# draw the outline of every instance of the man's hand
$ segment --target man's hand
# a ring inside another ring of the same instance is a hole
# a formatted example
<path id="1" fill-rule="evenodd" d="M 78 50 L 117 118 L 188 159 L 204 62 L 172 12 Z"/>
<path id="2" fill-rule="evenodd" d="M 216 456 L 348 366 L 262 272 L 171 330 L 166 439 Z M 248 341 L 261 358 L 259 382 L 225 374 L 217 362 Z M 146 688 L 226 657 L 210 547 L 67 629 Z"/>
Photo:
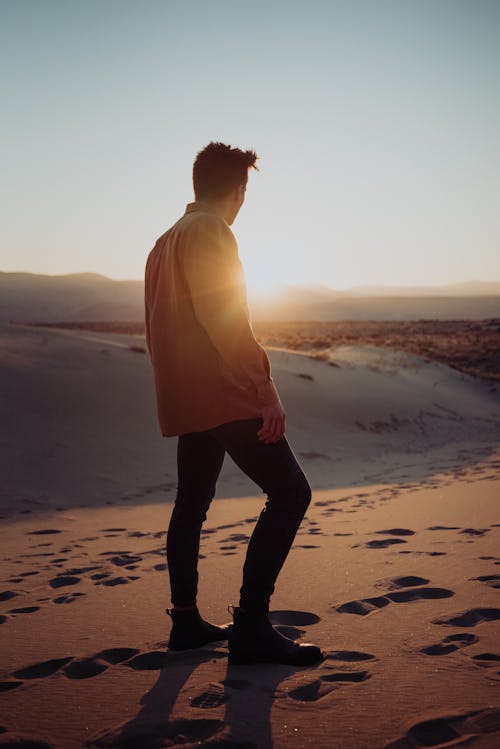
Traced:
<path id="1" fill-rule="evenodd" d="M 257 434 L 259 438 L 267 444 L 277 442 L 285 432 L 285 414 L 281 402 L 263 407 L 262 411 L 263 425 Z"/>

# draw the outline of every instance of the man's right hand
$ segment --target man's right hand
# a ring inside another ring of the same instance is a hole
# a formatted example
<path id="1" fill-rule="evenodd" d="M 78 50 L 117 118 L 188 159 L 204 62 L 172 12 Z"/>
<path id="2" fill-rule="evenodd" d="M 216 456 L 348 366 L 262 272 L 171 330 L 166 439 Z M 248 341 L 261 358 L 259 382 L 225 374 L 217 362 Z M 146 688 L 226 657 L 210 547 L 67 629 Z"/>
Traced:
<path id="1" fill-rule="evenodd" d="M 257 434 L 259 438 L 267 444 L 277 442 L 285 432 L 285 413 L 283 408 L 281 402 L 263 407 L 262 412 L 263 425 Z"/>

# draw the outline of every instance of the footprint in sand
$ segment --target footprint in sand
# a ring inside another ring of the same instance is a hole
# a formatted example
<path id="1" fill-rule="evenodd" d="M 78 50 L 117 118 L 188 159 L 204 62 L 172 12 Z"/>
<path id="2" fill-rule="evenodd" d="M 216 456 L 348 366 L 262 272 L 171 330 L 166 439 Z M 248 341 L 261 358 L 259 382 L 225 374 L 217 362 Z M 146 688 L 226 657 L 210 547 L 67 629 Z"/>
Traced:
<path id="1" fill-rule="evenodd" d="M 246 534 L 240 533 L 234 533 L 229 536 L 221 541 L 221 543 L 247 542 L 248 541 L 250 537 Z"/>
<path id="2" fill-rule="evenodd" d="M 64 658 L 53 659 L 39 663 L 33 664 L 13 672 L 12 676 L 19 679 L 35 679 L 48 677 L 55 673 L 65 666 L 73 660 L 73 656 Z"/>
<path id="3" fill-rule="evenodd" d="M 135 670 L 141 671 L 146 670 L 156 670 L 164 668 L 171 662 L 168 652 L 155 650 L 138 654 L 125 662 L 124 665 Z"/>
<path id="4" fill-rule="evenodd" d="M 10 691 L 19 687 L 22 686 L 23 682 L 18 680 L 10 680 L 8 681 L 0 681 L 0 692 L 9 691 Z"/>
<path id="5" fill-rule="evenodd" d="M 478 637 L 470 633 L 457 633 L 446 637 L 439 643 L 423 648 L 419 651 L 431 656 L 440 656 L 445 655 L 478 642 Z"/>
<path id="6" fill-rule="evenodd" d="M 116 648 L 109 648 L 101 651 L 93 657 L 97 659 L 103 660 L 110 664 L 118 664 L 128 660 L 141 652 L 136 648 L 118 647 Z"/>
<path id="7" fill-rule="evenodd" d="M 448 598 L 454 595 L 453 591 L 444 588 L 424 587 L 413 587 L 406 590 L 394 590 L 384 594 L 386 595 L 351 601 L 335 608 L 341 613 L 347 613 L 365 616 L 386 606 L 391 603 L 406 603 L 420 600 Z M 394 587 L 399 588 L 398 580 L 408 580 L 412 581 L 413 575 L 408 577 L 396 578 L 392 581 Z M 420 578 L 415 576 L 418 581 Z"/>
<path id="8" fill-rule="evenodd" d="M 41 529 L 39 530 L 31 531 L 26 534 L 29 535 L 47 535 L 58 534 L 62 532 L 61 530 L 55 529 Z"/>
<path id="9" fill-rule="evenodd" d="M 134 565 L 142 561 L 142 556 L 138 555 L 126 554 L 119 554 L 115 556 L 110 557 L 109 561 L 116 566 L 123 567 L 129 567 L 129 565 Z"/>
<path id="10" fill-rule="evenodd" d="M 425 555 L 426 556 L 439 556 L 446 555 L 446 552 L 436 551 L 427 552 L 427 551 L 406 550 L 402 550 L 398 552 L 401 554 L 411 554 L 419 556 Z"/>
<path id="11" fill-rule="evenodd" d="M 100 529 L 99 533 L 100 532 L 124 532 L 128 530 L 127 528 L 107 528 L 105 529 Z"/>
<path id="12" fill-rule="evenodd" d="M 427 585 L 431 580 L 414 575 L 407 575 L 405 576 L 398 576 L 398 577 L 380 580 L 375 583 L 375 587 L 380 588 L 384 588 L 384 590 L 391 590 L 403 588 Z"/>
<path id="13" fill-rule="evenodd" d="M 271 622 L 281 634 L 294 640 L 299 638 L 306 633 L 301 627 L 316 623 L 320 621 L 320 617 L 315 614 L 310 612 L 289 610 L 274 610 L 269 612 L 269 618 Z"/>
<path id="14" fill-rule="evenodd" d="M 375 532 L 378 534 L 384 534 L 396 536 L 408 536 L 415 535 L 415 531 L 409 529 L 399 528 L 391 528 L 393 529 L 379 530 Z"/>
<path id="15" fill-rule="evenodd" d="M 286 696 L 296 701 L 305 702 L 316 702 L 324 697 L 336 689 L 336 687 L 321 680 L 318 679 L 308 684 L 302 685 L 289 691 Z"/>
<path id="16" fill-rule="evenodd" d="M 429 527 L 425 530 L 437 531 L 442 530 L 459 530 L 459 527 L 455 526 L 451 526 L 435 525 L 435 526 Z"/>
<path id="17" fill-rule="evenodd" d="M 87 595 L 81 592 L 74 592 L 59 596 L 53 599 L 54 604 L 67 604 L 72 603 L 80 597 Z"/>
<path id="18" fill-rule="evenodd" d="M 468 578 L 471 580 L 475 580 L 480 581 L 485 583 L 489 586 L 496 589 L 500 589 L 500 575 L 493 574 L 491 575 L 484 575 L 472 578 Z"/>
<path id="19" fill-rule="evenodd" d="M 64 674 L 71 679 L 84 679 L 94 677 L 106 670 L 110 665 L 97 658 L 82 658 L 72 660 L 63 670 Z"/>
<path id="20" fill-rule="evenodd" d="M 269 612 L 269 618 L 272 624 L 277 624 L 295 626 L 305 626 L 317 623 L 320 621 L 320 617 L 314 613 L 302 611 L 290 610 L 273 610 Z"/>
<path id="21" fill-rule="evenodd" d="M 96 583 L 96 584 L 100 584 L 112 587 L 119 585 L 126 584 L 128 584 L 131 580 L 125 577 L 115 577 L 117 578 L 106 579 L 101 582 Z"/>
<path id="22" fill-rule="evenodd" d="M 470 536 L 470 537 L 479 536 L 484 536 L 491 529 L 487 528 L 483 528 L 479 529 L 473 528 L 466 528 L 459 531 L 460 534 L 464 534 Z"/>
<path id="23" fill-rule="evenodd" d="M 500 710 L 489 708 L 456 715 L 449 715 L 417 723 L 412 726 L 404 736 L 386 745 L 385 749 L 413 749 L 420 747 L 440 747 L 471 743 L 468 739 L 473 741 L 475 737 L 500 731 Z"/>
<path id="24" fill-rule="evenodd" d="M 344 671 L 324 675 L 320 677 L 322 681 L 342 683 L 346 682 L 351 683 L 364 681 L 372 677 L 370 673 L 366 671 L 350 672 Z"/>
<path id="25" fill-rule="evenodd" d="M 500 661 L 500 655 L 493 653 L 486 652 L 484 653 L 478 654 L 471 656 L 471 660 L 477 665 L 484 668 L 489 668 L 497 666 Z"/>
<path id="26" fill-rule="evenodd" d="M 376 660 L 376 656 L 372 654 L 360 651 L 338 650 L 336 651 L 330 651 L 325 654 L 325 660 L 329 659 L 342 661 L 349 662 L 355 662 L 369 660 Z"/>
<path id="27" fill-rule="evenodd" d="M 97 573 L 90 576 L 90 579 L 97 581 L 99 581 L 104 579 L 110 577 L 111 573 L 107 572 L 102 572 L 104 573 Z M 100 583 L 96 582 L 95 584 L 99 584 Z"/>
<path id="28" fill-rule="evenodd" d="M 307 684 L 303 684 L 289 691 L 286 695 L 294 700 L 304 702 L 316 702 L 341 686 L 347 684 L 358 683 L 371 678 L 371 674 L 366 671 L 341 671 L 339 672 L 325 674 Z"/>
<path id="29" fill-rule="evenodd" d="M 80 582 L 81 578 L 74 576 L 63 574 L 56 577 L 49 581 L 50 586 L 53 588 L 57 588 L 67 586 L 74 585 Z"/>
<path id="30" fill-rule="evenodd" d="M 376 549 L 386 548 L 393 545 L 407 543 L 405 540 L 398 538 L 388 538 L 386 539 L 375 539 L 370 541 L 366 543 L 366 547 Z M 354 548 L 359 545 L 356 545 Z"/>
<path id="31" fill-rule="evenodd" d="M 500 565 L 500 557 L 490 556 L 480 556 L 479 559 L 482 560 L 487 560 L 491 561 L 496 565 Z"/>
<path id="32" fill-rule="evenodd" d="M 100 569 L 100 566 L 96 565 L 89 565 L 89 566 L 66 569 L 63 574 L 71 576 L 75 576 L 84 574 L 88 572 L 94 571 Z"/>
<path id="33" fill-rule="evenodd" d="M 500 609 L 491 607 L 492 608 L 475 608 L 453 615 L 448 618 L 441 618 L 433 620 L 433 623 L 450 626 L 472 627 L 483 622 L 494 621 L 500 619 Z"/>
<path id="34" fill-rule="evenodd" d="M 206 709 L 215 708 L 227 702 L 231 695 L 232 690 L 228 690 L 222 683 L 211 683 L 205 691 L 191 699 L 190 706 Z"/>
<path id="35" fill-rule="evenodd" d="M 28 614 L 33 613 L 41 609 L 37 606 L 28 606 L 26 607 L 25 607 L 10 609 L 8 613 L 13 614 Z"/>
<path id="36" fill-rule="evenodd" d="M 93 656 L 80 658 L 70 657 L 46 661 L 28 666 L 13 672 L 12 676 L 18 679 L 25 679 L 29 680 L 49 677 L 61 670 L 69 679 L 83 679 L 95 677 L 113 665 L 120 664 L 131 659 L 141 652 L 136 648 L 118 647 L 103 650 Z M 0 682 L 0 691 L 4 691 L 21 686 L 23 681 L 11 681 Z"/>

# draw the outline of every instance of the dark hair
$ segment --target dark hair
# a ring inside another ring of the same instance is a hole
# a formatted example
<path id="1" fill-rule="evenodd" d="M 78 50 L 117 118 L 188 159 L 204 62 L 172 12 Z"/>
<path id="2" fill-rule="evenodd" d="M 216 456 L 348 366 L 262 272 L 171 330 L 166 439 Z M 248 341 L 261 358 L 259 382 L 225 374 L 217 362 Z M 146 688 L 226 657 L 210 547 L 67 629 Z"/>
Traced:
<path id="1" fill-rule="evenodd" d="M 255 163 L 258 157 L 254 150 L 243 150 L 218 142 L 212 142 L 197 154 L 193 167 L 193 185 L 196 200 L 212 199 L 216 200 L 224 197 L 236 187 L 241 184 L 246 184 L 248 177 L 248 168 L 258 169 Z"/>

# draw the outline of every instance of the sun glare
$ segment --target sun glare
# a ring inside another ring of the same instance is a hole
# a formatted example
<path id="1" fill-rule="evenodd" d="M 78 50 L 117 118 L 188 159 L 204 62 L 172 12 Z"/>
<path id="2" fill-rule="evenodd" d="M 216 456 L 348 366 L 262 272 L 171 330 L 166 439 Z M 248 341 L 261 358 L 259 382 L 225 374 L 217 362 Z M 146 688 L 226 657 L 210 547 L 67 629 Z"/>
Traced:
<path id="1" fill-rule="evenodd" d="M 245 269 L 245 278 L 249 295 L 254 296 L 265 295 L 284 283 L 282 275 L 269 273 L 269 268 L 262 268 Z"/>
<path id="2" fill-rule="evenodd" d="M 273 253 L 264 251 L 262 247 L 259 248 L 259 252 L 248 251 L 240 246 L 240 258 L 242 263 L 246 285 L 249 296 L 255 297 L 267 295 L 275 289 L 284 285 L 289 281 L 287 275 L 288 269 L 283 267 L 280 261 L 280 257 Z"/>

